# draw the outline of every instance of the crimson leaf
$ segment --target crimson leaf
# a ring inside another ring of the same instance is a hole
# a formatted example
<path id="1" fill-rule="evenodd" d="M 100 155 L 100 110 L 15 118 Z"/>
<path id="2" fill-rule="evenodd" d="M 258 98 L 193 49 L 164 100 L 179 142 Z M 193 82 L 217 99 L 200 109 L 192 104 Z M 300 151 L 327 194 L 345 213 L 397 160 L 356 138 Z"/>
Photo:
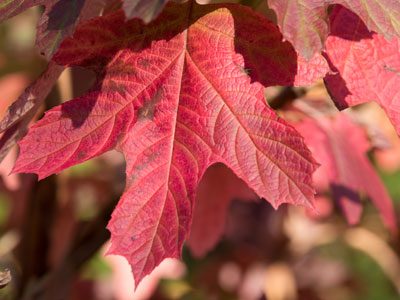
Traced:
<path id="1" fill-rule="evenodd" d="M 66 39 L 54 57 L 57 62 L 66 66 L 83 66 L 98 72 L 98 79 L 90 92 L 83 96 L 63 104 L 47 112 L 45 117 L 33 126 L 28 134 L 20 143 L 21 151 L 13 172 L 35 172 L 42 178 L 112 149 L 123 151 L 126 161 L 126 188 L 108 226 L 112 234 L 109 253 L 123 255 L 130 263 L 137 283 L 166 257 L 179 257 L 182 245 L 187 236 L 191 221 L 195 190 L 207 167 L 217 162 L 226 164 L 261 197 L 266 198 L 275 208 L 284 202 L 312 206 L 314 192 L 311 178 L 316 165 L 301 136 L 288 124 L 267 107 L 264 98 L 264 86 L 275 84 L 292 84 L 297 70 L 297 55 L 289 43 L 284 43 L 277 27 L 262 16 L 241 5 L 197 5 L 193 0 L 181 5 L 173 4 L 167 5 L 160 17 L 146 27 L 137 19 L 126 22 L 122 11 L 90 21 L 78 28 L 73 38 Z"/>

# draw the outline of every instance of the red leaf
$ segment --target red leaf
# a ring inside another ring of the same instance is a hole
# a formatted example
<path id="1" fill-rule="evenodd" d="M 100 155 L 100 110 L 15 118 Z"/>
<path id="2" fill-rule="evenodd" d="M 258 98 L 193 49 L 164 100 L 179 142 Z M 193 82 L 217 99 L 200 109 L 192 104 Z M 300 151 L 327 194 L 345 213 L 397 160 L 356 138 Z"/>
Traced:
<path id="1" fill-rule="evenodd" d="M 331 34 L 327 40 L 326 45 L 326 53 L 333 70 L 338 74 L 326 76 L 326 81 L 327 87 L 332 97 L 340 109 L 366 102 L 375 101 L 385 110 L 396 129 L 400 134 L 400 118 L 398 113 L 400 102 L 400 96 L 398 88 L 400 84 L 400 39 L 394 39 L 388 41 L 382 36 L 378 34 L 369 32 L 360 19 L 354 14 L 345 8 L 339 6 L 334 8 L 331 15 Z"/>
<path id="2" fill-rule="evenodd" d="M 339 113 L 333 120 L 326 117 L 315 119 L 307 119 L 296 126 L 305 139 L 306 144 L 310 147 L 315 158 L 322 164 L 315 174 L 315 176 L 324 176 L 328 177 L 334 196 L 342 210 L 346 218 L 350 224 L 356 224 L 359 220 L 362 209 L 358 193 L 359 190 L 365 191 L 380 212 L 386 225 L 394 231 L 396 231 L 396 219 L 393 206 L 391 200 L 373 167 L 367 158 L 366 153 L 369 147 L 367 139 L 362 129 L 351 122 L 347 116 L 343 113 Z"/>
<path id="3" fill-rule="evenodd" d="M 325 76 L 329 70 L 329 66 L 326 60 L 322 55 L 317 53 L 311 60 L 307 61 L 298 54 L 298 60 L 297 73 L 293 85 L 298 86 L 310 85 L 315 81 Z"/>
<path id="4" fill-rule="evenodd" d="M 248 187 L 246 183 L 241 180 L 230 170 L 225 165 L 217 164 L 208 168 L 198 186 L 196 192 L 195 204 L 194 208 L 193 219 L 189 237 L 187 241 L 192 254 L 196 257 L 202 257 L 215 246 L 223 233 L 225 225 L 227 212 L 230 203 L 234 198 L 246 200 L 253 200 L 258 198 Z"/>
<path id="5" fill-rule="evenodd" d="M 35 172 L 42 178 L 114 148 L 123 152 L 126 159 L 127 182 L 124 194 L 114 212 L 108 227 L 112 234 L 110 253 L 125 256 L 130 263 L 137 283 L 166 257 L 178 257 L 191 223 L 193 202 L 196 188 L 207 167 L 216 162 L 225 163 L 260 196 L 266 198 L 275 208 L 284 202 L 312 206 L 313 194 L 311 175 L 316 166 L 300 135 L 289 125 L 265 105 L 264 86 L 271 84 L 291 84 L 296 74 L 296 55 L 289 43 L 284 43 L 277 27 L 262 16 L 241 5 L 213 5 L 201 6 L 192 1 L 181 5 L 168 5 L 161 16 L 147 27 L 136 19 L 124 23 L 125 16 L 121 11 L 89 22 L 77 29 L 73 39 L 66 39 L 55 57 L 56 61 L 67 66 L 82 65 L 98 72 L 99 79 L 90 92 L 80 98 L 70 101 L 47 112 L 45 117 L 32 127 L 27 137 L 20 143 L 21 152 L 13 172 Z"/>

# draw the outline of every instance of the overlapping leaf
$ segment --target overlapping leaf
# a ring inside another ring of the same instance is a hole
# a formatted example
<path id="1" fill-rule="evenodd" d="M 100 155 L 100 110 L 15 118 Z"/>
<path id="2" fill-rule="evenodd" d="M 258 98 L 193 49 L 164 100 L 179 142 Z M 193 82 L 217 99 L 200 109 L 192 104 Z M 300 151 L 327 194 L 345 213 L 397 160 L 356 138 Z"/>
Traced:
<path id="1" fill-rule="evenodd" d="M 268 0 L 270 7 L 274 9 L 277 15 L 279 28 L 280 27 L 284 37 L 293 44 L 293 45 L 307 61 L 311 59 L 315 54 L 320 52 L 324 45 L 324 43 L 328 33 L 328 14 L 323 1 L 307 0 Z"/>
<path id="2" fill-rule="evenodd" d="M 396 220 L 393 207 L 392 202 L 386 190 L 368 159 L 366 153 L 369 148 L 367 139 L 362 129 L 351 122 L 349 118 L 343 113 L 339 113 L 333 118 L 323 117 L 316 119 L 307 119 L 296 126 L 296 127 L 305 139 L 306 144 L 310 147 L 317 161 L 321 162 L 321 166 L 314 175 L 319 176 L 327 177 L 334 196 L 342 210 L 344 215 L 350 224 L 354 224 L 358 223 L 362 210 L 360 199 L 358 194 L 360 190 L 364 191 L 371 199 L 374 204 L 380 212 L 385 223 L 391 230 L 396 231 Z"/>
<path id="3" fill-rule="evenodd" d="M 396 0 L 312 0 L 268 0 L 269 5 L 274 9 L 277 15 L 279 25 L 285 38 L 291 42 L 304 58 L 308 60 L 312 58 L 315 53 L 319 53 L 324 48 L 324 44 L 329 31 L 328 24 L 328 6 L 332 4 L 340 4 L 345 6 L 360 16 L 369 29 L 383 35 L 388 39 L 395 37 L 400 37 L 400 2 Z"/>
<path id="4" fill-rule="evenodd" d="M 370 32 L 360 19 L 354 13 L 343 7 L 335 7 L 331 15 L 331 33 L 326 43 L 326 51 L 329 62 L 336 73 L 328 75 L 325 80 L 330 93 L 337 106 L 341 109 L 364 102 L 375 101 L 385 110 L 397 131 L 400 135 L 400 93 L 399 89 L 400 83 L 400 39 L 392 38 L 389 42 L 381 35 Z"/>
<path id="5" fill-rule="evenodd" d="M 126 21 L 122 12 L 95 19 L 77 29 L 73 39 L 66 39 L 54 59 L 65 66 L 80 65 L 96 71 L 99 75 L 98 80 L 90 92 L 80 98 L 70 101 L 47 112 L 45 117 L 31 128 L 30 132 L 20 144 L 21 153 L 13 172 L 35 172 L 42 178 L 112 149 L 118 149 L 125 154 L 127 182 L 124 194 L 114 212 L 108 227 L 112 234 L 112 245 L 109 253 L 123 255 L 130 263 L 137 283 L 166 257 L 178 257 L 190 226 L 195 190 L 207 167 L 218 161 L 227 165 L 260 196 L 265 198 L 275 207 L 284 202 L 312 206 L 314 192 L 311 184 L 311 175 L 316 165 L 298 133 L 265 105 L 264 86 L 275 84 L 293 84 L 297 69 L 297 55 L 289 43 L 283 41 L 278 28 L 262 16 L 241 5 L 197 5 L 193 0 L 181 5 L 173 4 L 167 6 L 162 15 L 147 27 L 137 20 Z"/>

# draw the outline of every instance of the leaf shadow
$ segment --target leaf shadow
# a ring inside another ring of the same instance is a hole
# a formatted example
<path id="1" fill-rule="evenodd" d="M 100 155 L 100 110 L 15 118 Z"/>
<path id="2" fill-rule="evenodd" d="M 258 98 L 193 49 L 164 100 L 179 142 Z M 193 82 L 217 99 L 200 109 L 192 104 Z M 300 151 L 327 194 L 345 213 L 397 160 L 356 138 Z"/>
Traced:
<path id="1" fill-rule="evenodd" d="M 330 184 L 335 201 L 343 213 L 350 225 L 354 225 L 359 222 L 362 210 L 362 204 L 358 192 L 343 184 L 338 184 L 332 183 Z"/>
<path id="2" fill-rule="evenodd" d="M 234 21 L 234 52 L 242 57 L 244 65 L 239 69 L 244 69 L 249 77 L 251 82 L 259 82 L 265 87 L 277 85 L 288 86 L 293 86 L 297 72 L 297 55 L 295 50 L 289 42 L 283 40 L 279 27 L 272 22 L 257 13 L 254 18 L 249 18 L 249 12 L 245 12 L 251 8 L 243 7 L 243 9 L 238 9 L 230 10 Z"/>
<path id="3" fill-rule="evenodd" d="M 331 183 L 330 185 L 335 199 L 340 201 L 342 201 L 338 199 L 345 199 L 355 203 L 361 203 L 360 197 L 357 191 L 354 190 L 345 185 L 341 184 L 339 184 Z"/>

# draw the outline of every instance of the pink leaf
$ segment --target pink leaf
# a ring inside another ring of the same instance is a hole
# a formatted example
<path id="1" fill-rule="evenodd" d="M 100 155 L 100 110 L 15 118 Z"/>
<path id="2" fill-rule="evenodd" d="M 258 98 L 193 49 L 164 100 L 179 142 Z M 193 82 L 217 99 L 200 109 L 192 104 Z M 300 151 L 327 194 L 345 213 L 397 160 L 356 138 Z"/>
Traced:
<path id="1" fill-rule="evenodd" d="M 310 85 L 327 74 L 329 70 L 328 64 L 326 60 L 322 55 L 317 53 L 312 59 L 308 61 L 303 58 L 298 54 L 297 73 L 293 85 L 298 86 Z"/>
<path id="2" fill-rule="evenodd" d="M 108 226 L 112 234 L 110 254 L 124 255 L 130 263 L 137 284 L 166 257 L 180 257 L 181 248 L 190 228 L 195 190 L 207 167 L 217 162 L 226 164 L 261 197 L 266 198 L 275 208 L 284 202 L 312 206 L 314 192 L 311 177 L 316 165 L 301 136 L 287 123 L 265 105 L 264 86 L 275 84 L 291 84 L 295 77 L 297 56 L 290 44 L 284 43 L 277 27 L 262 16 L 241 5 L 198 5 L 192 0 L 181 5 L 173 4 L 167 6 L 160 17 L 146 27 L 137 19 L 126 22 L 122 11 L 87 22 L 77 29 L 73 39 L 66 39 L 54 59 L 65 66 L 80 65 L 96 71 L 99 77 L 92 90 L 82 97 L 70 101 L 47 112 L 45 117 L 31 128 L 30 132 L 20 144 L 21 152 L 13 172 L 35 172 L 42 178 L 112 149 L 118 149 L 124 153 L 126 161 L 126 188 Z"/>
<path id="3" fill-rule="evenodd" d="M 329 180 L 334 196 L 342 210 L 346 218 L 350 224 L 355 224 L 359 221 L 362 209 L 358 193 L 361 190 L 367 194 L 380 212 L 385 223 L 391 230 L 396 231 L 396 219 L 393 206 L 390 198 L 386 190 L 368 159 L 366 153 L 369 147 L 366 137 L 362 129 L 351 122 L 347 116 L 343 113 L 339 113 L 333 120 L 326 117 L 315 119 L 307 119 L 296 126 L 305 139 L 306 144 L 310 147 L 315 158 L 322 164 L 315 174 L 317 176 L 326 176 Z"/>
<path id="4" fill-rule="evenodd" d="M 331 15 L 331 33 L 326 43 L 326 51 L 328 59 L 333 69 L 338 74 L 331 74 L 326 76 L 325 80 L 329 91 L 332 97 L 340 109 L 366 102 L 375 101 L 385 110 L 396 129 L 400 134 L 400 118 L 398 113 L 400 106 L 400 94 L 398 88 L 400 84 L 400 40 L 394 38 L 389 42 L 382 36 L 378 34 L 369 32 L 360 19 L 354 14 L 345 8 L 339 6 L 334 8 Z"/>

